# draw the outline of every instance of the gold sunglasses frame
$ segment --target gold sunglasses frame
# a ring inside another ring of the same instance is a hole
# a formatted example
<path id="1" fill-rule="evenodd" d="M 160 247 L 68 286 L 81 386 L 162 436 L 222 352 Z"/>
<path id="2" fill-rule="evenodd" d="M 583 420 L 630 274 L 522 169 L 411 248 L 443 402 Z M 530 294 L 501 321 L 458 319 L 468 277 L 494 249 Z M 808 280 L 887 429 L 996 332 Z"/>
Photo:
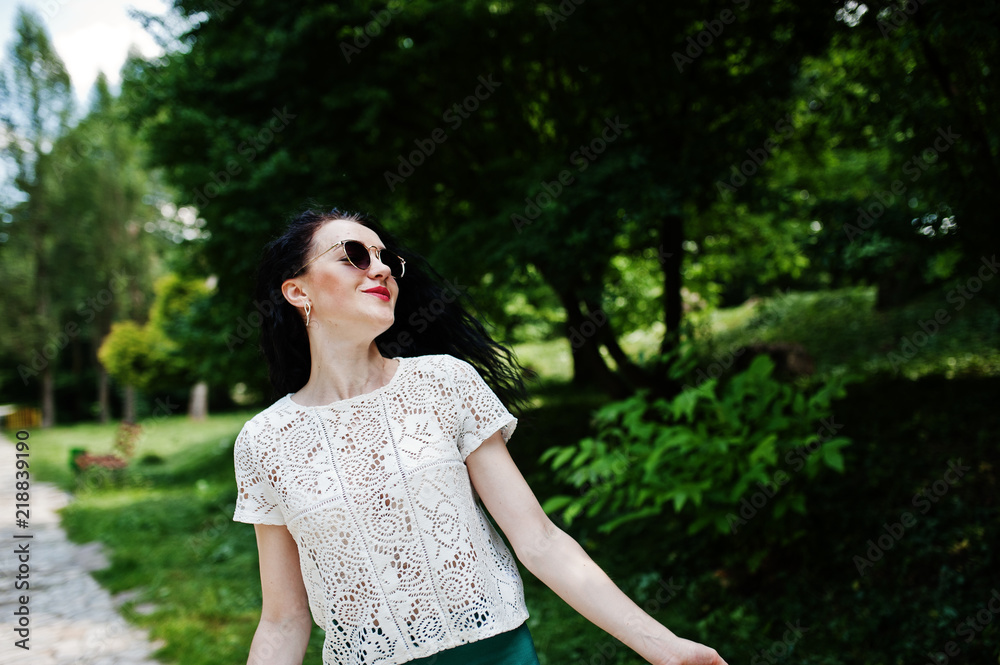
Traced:
<path id="1" fill-rule="evenodd" d="M 293 278 L 299 274 L 307 267 L 327 253 L 338 247 L 350 242 L 357 242 L 370 251 L 374 250 L 375 258 L 381 262 L 381 252 L 386 250 L 373 245 L 367 246 L 361 241 L 351 239 L 347 239 L 336 243 L 306 263 L 293 274 Z M 394 255 L 399 261 L 401 265 L 401 272 L 398 277 L 392 276 L 397 279 L 401 278 L 405 273 L 405 267 L 406 261 L 396 253 L 389 251 L 389 253 Z M 367 270 L 357 266 L 345 252 L 346 257 L 353 267 L 359 270 Z M 392 271 L 390 267 L 390 277 Z"/>

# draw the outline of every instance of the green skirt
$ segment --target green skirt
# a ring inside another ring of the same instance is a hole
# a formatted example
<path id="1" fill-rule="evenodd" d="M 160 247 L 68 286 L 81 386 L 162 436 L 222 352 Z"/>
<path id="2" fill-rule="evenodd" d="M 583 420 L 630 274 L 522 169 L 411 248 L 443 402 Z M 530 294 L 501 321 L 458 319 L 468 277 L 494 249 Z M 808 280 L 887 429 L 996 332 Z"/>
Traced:
<path id="1" fill-rule="evenodd" d="M 526 624 L 522 623 L 518 628 L 478 641 L 462 645 L 436 653 L 430 656 L 410 661 L 405 665 L 539 665 L 538 659 L 532 638 Z"/>

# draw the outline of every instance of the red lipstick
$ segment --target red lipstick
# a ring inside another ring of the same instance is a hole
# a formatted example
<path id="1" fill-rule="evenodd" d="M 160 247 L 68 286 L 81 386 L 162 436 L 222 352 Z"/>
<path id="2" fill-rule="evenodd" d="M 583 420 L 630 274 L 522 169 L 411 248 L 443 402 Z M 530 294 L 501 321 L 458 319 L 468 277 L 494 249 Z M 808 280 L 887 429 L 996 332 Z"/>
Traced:
<path id="1" fill-rule="evenodd" d="M 366 293 L 375 295 L 385 301 L 390 300 L 390 293 L 388 289 L 382 286 L 378 286 L 364 291 Z"/>

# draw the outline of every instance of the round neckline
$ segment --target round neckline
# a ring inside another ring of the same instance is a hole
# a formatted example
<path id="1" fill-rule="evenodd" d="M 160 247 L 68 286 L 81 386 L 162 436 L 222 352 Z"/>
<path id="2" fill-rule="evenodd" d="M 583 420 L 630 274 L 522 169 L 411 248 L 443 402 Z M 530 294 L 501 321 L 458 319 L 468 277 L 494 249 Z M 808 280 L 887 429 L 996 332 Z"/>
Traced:
<path id="1" fill-rule="evenodd" d="M 349 403 L 353 401 L 369 398 L 382 392 L 394 385 L 394 384 L 403 372 L 404 361 L 409 361 L 411 358 L 398 356 L 391 359 L 399 361 L 395 371 L 387 383 L 382 386 L 371 391 L 325 404 L 321 405 L 303 405 L 293 401 L 292 396 L 297 393 L 290 393 L 286 394 L 285 399 L 296 409 L 308 410 L 329 408 Z"/>

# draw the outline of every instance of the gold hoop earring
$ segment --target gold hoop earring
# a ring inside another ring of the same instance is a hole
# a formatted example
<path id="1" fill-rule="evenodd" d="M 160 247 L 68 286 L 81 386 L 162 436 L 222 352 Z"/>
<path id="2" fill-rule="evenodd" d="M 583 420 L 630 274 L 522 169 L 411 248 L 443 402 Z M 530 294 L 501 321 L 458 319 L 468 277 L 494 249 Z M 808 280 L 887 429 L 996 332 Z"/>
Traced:
<path id="1" fill-rule="evenodd" d="M 312 307 L 311 302 L 307 301 L 304 306 L 305 310 L 306 319 L 305 321 L 305 325 L 308 326 L 310 322 L 310 316 Z"/>

